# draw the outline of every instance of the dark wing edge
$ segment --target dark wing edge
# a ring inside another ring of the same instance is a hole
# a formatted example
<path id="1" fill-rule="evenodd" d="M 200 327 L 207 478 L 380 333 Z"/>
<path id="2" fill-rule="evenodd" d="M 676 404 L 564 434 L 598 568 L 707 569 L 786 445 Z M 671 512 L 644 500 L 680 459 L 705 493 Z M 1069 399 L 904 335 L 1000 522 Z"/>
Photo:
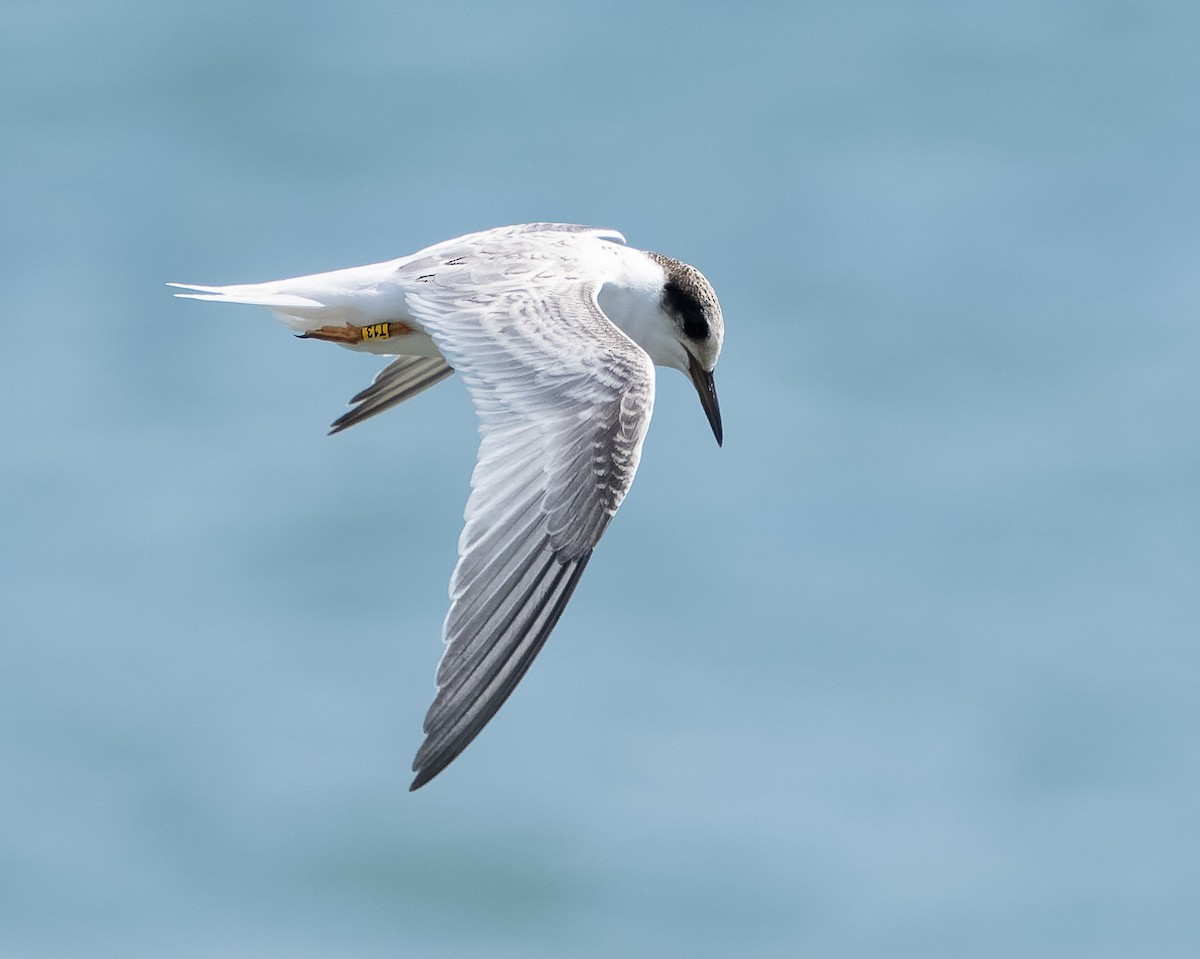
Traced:
<path id="1" fill-rule="evenodd" d="M 378 414 L 406 400 L 435 385 L 455 372 L 442 357 L 426 357 L 400 356 L 377 374 L 372 384 L 354 396 L 349 402 L 355 406 L 333 422 L 329 431 L 330 436 Z"/>
<path id="2" fill-rule="evenodd" d="M 413 771 L 417 774 L 409 787 L 412 792 L 436 777 L 467 747 L 501 707 L 528 670 L 560 618 L 585 569 L 591 553 L 562 564 L 547 546 L 543 546 L 536 563 L 512 576 L 517 603 L 505 616 L 503 629 L 482 652 L 460 664 L 440 690 L 424 721 L 426 738 L 414 760 Z"/>

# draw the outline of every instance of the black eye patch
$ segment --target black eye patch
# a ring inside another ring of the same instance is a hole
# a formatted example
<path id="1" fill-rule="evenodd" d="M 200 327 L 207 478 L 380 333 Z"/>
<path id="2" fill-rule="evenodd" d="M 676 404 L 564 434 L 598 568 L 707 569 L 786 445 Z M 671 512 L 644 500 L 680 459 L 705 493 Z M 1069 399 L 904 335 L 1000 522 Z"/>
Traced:
<path id="1" fill-rule="evenodd" d="M 678 318 L 681 323 L 684 334 L 691 340 L 706 340 L 711 333 L 703 308 L 696 298 L 672 281 L 665 283 L 663 295 L 665 308 L 668 313 Z"/>

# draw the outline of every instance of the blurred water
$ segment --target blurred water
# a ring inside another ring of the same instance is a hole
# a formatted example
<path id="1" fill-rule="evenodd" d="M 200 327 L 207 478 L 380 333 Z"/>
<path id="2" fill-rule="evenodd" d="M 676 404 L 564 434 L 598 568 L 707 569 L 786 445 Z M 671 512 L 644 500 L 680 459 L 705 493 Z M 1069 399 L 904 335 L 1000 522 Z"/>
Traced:
<path id="1" fill-rule="evenodd" d="M 1194 956 L 1200 947 L 1198 361 L 1198 8 L 1185 2 L 640 4 L 171 4 L 9 3 L 0 25 L 5 340 L 0 350 L 0 538 L 0 954 L 15 956 Z M 443 777 L 417 795 L 404 792 L 439 651 L 437 637 L 475 442 L 471 408 L 455 382 L 333 440 L 323 430 L 379 363 L 290 338 L 264 314 L 170 300 L 162 282 L 257 280 L 389 258 L 470 229 L 538 219 L 592 222 L 699 265 L 721 293 L 729 334 L 718 377 L 728 442 L 717 451 L 684 378 L 665 374 L 639 479 L 547 651 L 497 721 Z"/>

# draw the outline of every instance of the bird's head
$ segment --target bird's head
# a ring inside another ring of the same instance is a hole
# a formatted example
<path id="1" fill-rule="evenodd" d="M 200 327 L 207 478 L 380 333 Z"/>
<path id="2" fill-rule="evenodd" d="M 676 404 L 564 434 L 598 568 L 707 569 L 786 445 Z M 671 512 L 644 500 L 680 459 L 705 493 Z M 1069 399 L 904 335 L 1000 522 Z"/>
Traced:
<path id="1" fill-rule="evenodd" d="M 723 321 L 721 309 L 713 288 L 700 271 L 689 265 L 656 253 L 648 253 L 664 269 L 665 277 L 660 308 L 673 323 L 675 332 L 674 341 L 666 350 L 668 363 L 686 374 L 697 390 L 702 406 L 719 445 L 723 439 L 722 423 L 713 374 L 723 344 Z"/>

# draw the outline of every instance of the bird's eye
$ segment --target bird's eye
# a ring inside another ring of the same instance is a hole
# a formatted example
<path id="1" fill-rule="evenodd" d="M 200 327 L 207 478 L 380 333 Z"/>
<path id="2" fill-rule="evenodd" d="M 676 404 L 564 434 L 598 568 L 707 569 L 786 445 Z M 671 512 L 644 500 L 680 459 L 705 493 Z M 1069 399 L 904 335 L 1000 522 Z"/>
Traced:
<path id="1" fill-rule="evenodd" d="M 709 326 L 706 320 L 700 315 L 692 316 L 685 315 L 683 326 L 684 332 L 687 337 L 694 340 L 704 340 L 708 338 L 709 334 Z"/>
<path id="2" fill-rule="evenodd" d="M 667 310 L 678 318 L 685 336 L 693 340 L 706 340 L 710 334 L 710 328 L 702 307 L 696 299 L 672 281 L 664 286 L 664 299 Z"/>

